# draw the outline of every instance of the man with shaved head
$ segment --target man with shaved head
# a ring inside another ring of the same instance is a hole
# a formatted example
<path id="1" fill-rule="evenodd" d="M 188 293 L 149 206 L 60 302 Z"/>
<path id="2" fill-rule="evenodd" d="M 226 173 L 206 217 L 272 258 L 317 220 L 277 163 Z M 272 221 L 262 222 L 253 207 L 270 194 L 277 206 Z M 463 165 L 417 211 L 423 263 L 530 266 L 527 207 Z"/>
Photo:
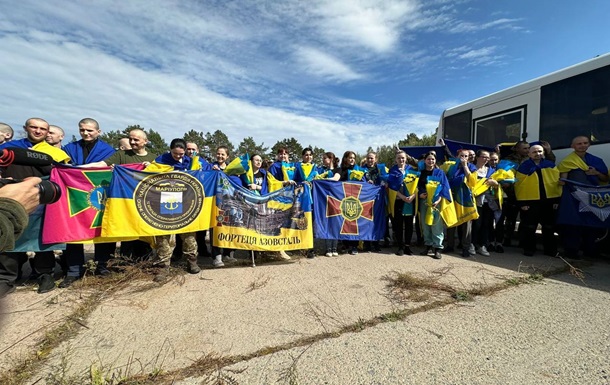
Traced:
<path id="1" fill-rule="evenodd" d="M 148 143 L 147 134 L 142 129 L 132 129 L 129 133 L 128 141 L 129 140 L 130 149 L 121 150 L 117 151 L 109 157 L 103 160 L 85 165 L 84 167 L 100 167 L 109 166 L 117 164 L 132 164 L 137 163 L 146 165 L 155 160 L 157 155 L 149 153 L 146 148 L 146 144 Z"/>
<path id="2" fill-rule="evenodd" d="M 99 139 L 101 132 L 98 122 L 94 119 L 90 118 L 85 118 L 79 121 L 79 133 L 82 139 L 75 142 L 68 143 L 63 149 L 70 155 L 73 165 L 78 166 L 85 165 L 101 161 L 107 159 L 116 152 L 114 148 L 105 142 Z M 68 287 L 84 274 L 84 246 L 81 244 L 67 244 L 64 255 L 68 271 L 66 276 L 63 281 L 59 284 L 60 289 Z M 97 264 L 94 274 L 104 276 L 110 274 L 107 268 L 107 263 L 115 251 L 116 243 L 97 243 L 94 247 L 94 258 Z"/>
<path id="3" fill-rule="evenodd" d="M 11 126 L 5 123 L 0 123 L 0 145 L 4 144 L 4 143 L 9 141 L 13 138 L 14 132 Z"/>
<path id="4" fill-rule="evenodd" d="M 589 137 L 585 136 L 576 136 L 572 141 L 571 146 L 574 151 L 568 155 L 559 163 L 558 168 L 561 178 L 571 180 L 583 184 L 598 186 L 609 181 L 608 167 L 602 159 L 589 153 L 590 141 Z M 565 257 L 575 259 L 579 258 L 579 250 L 582 248 L 584 255 L 591 257 L 597 257 L 599 253 L 596 240 L 601 234 L 600 229 L 587 226 L 581 226 L 562 224 L 561 236 L 562 244 L 564 249 Z"/>
<path id="5" fill-rule="evenodd" d="M 51 125 L 50 124 L 48 133 L 46 138 L 46 142 L 53 146 L 58 148 L 62 148 L 62 142 L 65 136 L 64 130 L 60 127 L 55 125 Z"/>
<path id="6" fill-rule="evenodd" d="M 49 130 L 49 125 L 47 121 L 41 118 L 29 118 L 23 127 L 26 134 L 25 138 L 10 141 L 0 145 L 0 150 L 13 148 L 32 149 L 49 155 L 57 162 L 63 162 L 69 159 L 68 155 L 63 151 L 48 144 L 46 140 Z M 22 265 L 28 258 L 25 252 L 0 253 L 0 296 L 13 290 L 15 282 L 20 274 Z M 45 293 L 56 288 L 52 274 L 55 266 L 55 258 L 52 251 L 31 250 L 35 252 L 33 268 L 38 275 L 38 293 Z M 24 179 L 30 177 L 39 177 L 50 176 L 52 165 L 44 166 L 22 165 L 13 162 L 2 170 L 2 176 L 17 179 Z"/>

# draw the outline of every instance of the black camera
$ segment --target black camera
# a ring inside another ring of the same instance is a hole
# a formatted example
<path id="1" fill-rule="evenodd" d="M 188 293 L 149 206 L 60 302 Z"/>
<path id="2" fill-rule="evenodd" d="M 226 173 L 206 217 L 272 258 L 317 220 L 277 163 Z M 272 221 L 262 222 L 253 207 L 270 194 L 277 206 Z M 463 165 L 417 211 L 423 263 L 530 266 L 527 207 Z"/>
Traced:
<path id="1" fill-rule="evenodd" d="M 56 183 L 48 180 L 43 180 L 38 186 L 40 194 L 39 200 L 40 204 L 48 204 L 57 202 L 61 196 L 61 190 L 60 186 Z M 6 184 L 22 182 L 24 180 L 14 179 L 0 178 L 0 188 L 6 185 Z"/>

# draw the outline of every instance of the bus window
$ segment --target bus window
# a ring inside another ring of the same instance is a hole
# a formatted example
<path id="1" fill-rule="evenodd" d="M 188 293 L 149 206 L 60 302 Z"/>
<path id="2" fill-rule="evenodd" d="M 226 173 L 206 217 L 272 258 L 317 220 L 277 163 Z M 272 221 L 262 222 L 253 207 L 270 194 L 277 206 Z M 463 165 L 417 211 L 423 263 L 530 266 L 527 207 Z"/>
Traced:
<path id="1" fill-rule="evenodd" d="M 475 143 L 481 145 L 493 147 L 497 144 L 507 142 L 516 142 L 520 140 L 522 132 L 524 128 L 525 110 L 524 106 L 519 108 L 518 110 L 506 111 L 496 115 L 488 116 L 478 119 L 474 122 L 475 132 Z"/>
<path id="2" fill-rule="evenodd" d="M 468 110 L 448 117 L 444 118 L 444 125 L 443 138 L 457 141 L 466 142 L 471 142 L 471 128 L 472 110 Z"/>
<path id="3" fill-rule="evenodd" d="M 606 66 L 541 87 L 540 132 L 540 139 L 548 140 L 553 149 L 569 148 L 573 137 L 580 135 L 589 137 L 592 144 L 605 143 L 610 142 L 610 121 L 607 108 L 610 104 L 610 66 Z"/>

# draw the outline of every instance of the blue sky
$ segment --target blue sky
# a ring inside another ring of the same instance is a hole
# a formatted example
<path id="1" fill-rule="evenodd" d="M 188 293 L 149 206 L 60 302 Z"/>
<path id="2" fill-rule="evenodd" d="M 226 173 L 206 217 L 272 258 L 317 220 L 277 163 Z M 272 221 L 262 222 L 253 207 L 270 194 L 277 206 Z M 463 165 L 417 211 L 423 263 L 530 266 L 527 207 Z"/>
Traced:
<path id="1" fill-rule="evenodd" d="M 0 119 L 20 132 L 25 119 L 36 115 L 64 128 L 69 140 L 81 118 L 92 117 L 99 121 L 102 130 L 117 130 L 135 123 L 158 131 L 168 141 L 191 129 L 204 132 L 222 130 L 236 147 L 245 136 L 270 147 L 281 139 L 295 137 L 303 146 L 312 145 L 341 154 L 347 149 L 362 153 L 367 147 L 394 144 L 411 132 L 420 135 L 433 133 L 443 110 L 610 51 L 609 2 L 605 0 L 578 1 L 518 0 L 439 0 L 233 1 L 60 1 L 44 2 L 29 0 L 16 2 L 0 1 L 0 112 Z"/>

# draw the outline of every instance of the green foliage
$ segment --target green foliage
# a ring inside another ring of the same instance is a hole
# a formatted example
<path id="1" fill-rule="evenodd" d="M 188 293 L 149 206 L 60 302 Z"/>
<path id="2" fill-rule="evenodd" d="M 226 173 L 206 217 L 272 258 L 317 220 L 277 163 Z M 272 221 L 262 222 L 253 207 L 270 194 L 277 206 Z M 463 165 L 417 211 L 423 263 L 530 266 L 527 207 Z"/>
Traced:
<path id="1" fill-rule="evenodd" d="M 414 133 L 409 133 L 406 138 L 399 141 L 398 143 L 398 147 L 417 146 L 432 146 L 436 145 L 436 132 L 429 135 L 423 135 L 421 139 Z"/>
<path id="2" fill-rule="evenodd" d="M 236 151 L 235 156 L 239 156 L 243 155 L 247 153 L 251 156 L 254 154 L 258 154 L 264 159 L 269 149 L 268 147 L 264 147 L 264 143 L 258 145 L 252 137 L 247 137 L 242 140 L 238 147 Z"/>
<path id="3" fill-rule="evenodd" d="M 297 161 L 301 160 L 301 156 L 303 148 L 299 142 L 294 138 L 286 138 L 273 145 L 271 149 L 271 153 L 269 154 L 270 158 L 275 160 L 275 156 L 279 148 L 283 147 L 287 147 L 290 157 L 290 161 Z"/>
<path id="4" fill-rule="evenodd" d="M 326 151 L 322 148 L 321 148 L 314 146 L 310 146 L 311 149 L 312 147 L 313 158 L 312 162 L 318 164 L 322 164 L 322 160 L 323 156 Z"/>
<path id="5" fill-rule="evenodd" d="M 380 146 L 374 151 L 377 155 L 377 162 L 385 164 L 387 168 L 391 168 L 394 164 L 397 145 L 384 145 Z"/>
<path id="6" fill-rule="evenodd" d="M 195 143 L 198 147 L 200 152 L 202 152 L 204 145 L 205 147 L 205 142 L 204 138 L 205 134 L 202 132 L 196 132 L 196 131 L 191 129 L 191 130 L 184 134 L 183 138 L 186 142 L 190 142 Z"/>
<path id="7" fill-rule="evenodd" d="M 229 158 L 232 158 L 234 154 L 234 147 L 227 136 L 220 130 L 216 130 L 212 135 L 208 131 L 205 135 L 203 143 L 204 146 L 208 146 L 210 150 L 212 158 L 216 159 L 215 158 L 216 150 L 219 146 L 226 146 L 229 150 Z"/>

